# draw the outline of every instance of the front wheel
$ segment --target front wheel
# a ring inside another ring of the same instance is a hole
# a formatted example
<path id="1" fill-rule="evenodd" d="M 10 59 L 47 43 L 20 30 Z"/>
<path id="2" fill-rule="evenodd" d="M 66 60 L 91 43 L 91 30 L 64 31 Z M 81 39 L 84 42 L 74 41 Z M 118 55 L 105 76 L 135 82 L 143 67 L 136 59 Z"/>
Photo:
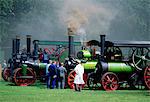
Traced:
<path id="1" fill-rule="evenodd" d="M 11 74 L 11 70 L 10 69 L 6 67 L 6 69 L 5 67 L 3 71 L 2 72 L 2 76 L 5 81 L 9 81 L 10 79 Z"/>
<path id="2" fill-rule="evenodd" d="M 104 90 L 109 91 L 117 90 L 119 86 L 118 82 L 119 82 L 118 78 L 116 74 L 111 72 L 109 72 L 105 73 L 102 77 L 101 82 L 104 89 Z"/>

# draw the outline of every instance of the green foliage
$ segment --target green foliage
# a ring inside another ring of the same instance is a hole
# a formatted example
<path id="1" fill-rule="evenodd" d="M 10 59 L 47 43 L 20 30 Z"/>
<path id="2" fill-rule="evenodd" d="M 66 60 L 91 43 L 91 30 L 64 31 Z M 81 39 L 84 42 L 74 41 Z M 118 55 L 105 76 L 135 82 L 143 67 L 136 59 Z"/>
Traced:
<path id="1" fill-rule="evenodd" d="M 12 12 L 13 8 L 13 0 L 0 0 L 0 5 L 1 11 L 0 12 L 0 16 L 4 16 L 2 17 L 7 16 L 13 14 L 13 10 Z"/>
<path id="2" fill-rule="evenodd" d="M 17 22 L 19 22 L 19 19 L 20 21 L 22 15 L 24 15 L 28 13 L 32 7 L 31 6 L 31 1 L 33 0 L 0 0 L 0 43 L 4 43 L 3 41 L 5 41 L 9 36 L 10 38 L 14 35 L 12 34 L 15 33 L 12 27 L 14 27 Z M 1 41 L 2 39 L 2 42 Z"/>

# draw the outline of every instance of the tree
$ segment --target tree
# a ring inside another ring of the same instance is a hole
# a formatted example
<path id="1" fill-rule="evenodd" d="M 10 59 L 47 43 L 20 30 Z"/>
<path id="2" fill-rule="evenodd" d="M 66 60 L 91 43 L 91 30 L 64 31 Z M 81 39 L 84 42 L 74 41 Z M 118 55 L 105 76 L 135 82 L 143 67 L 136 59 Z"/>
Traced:
<path id="1" fill-rule="evenodd" d="M 7 47 L 5 46 L 9 46 L 11 42 L 12 37 L 15 35 L 14 26 L 15 28 L 16 23 L 20 21 L 22 15 L 24 15 L 28 13 L 32 7 L 31 5 L 32 0 L 0 0 L 0 46 L 4 48 L 2 49 L 6 52 L 8 51 L 9 55 L 11 50 L 10 48 L 9 52 L 8 49 L 4 49 Z"/>

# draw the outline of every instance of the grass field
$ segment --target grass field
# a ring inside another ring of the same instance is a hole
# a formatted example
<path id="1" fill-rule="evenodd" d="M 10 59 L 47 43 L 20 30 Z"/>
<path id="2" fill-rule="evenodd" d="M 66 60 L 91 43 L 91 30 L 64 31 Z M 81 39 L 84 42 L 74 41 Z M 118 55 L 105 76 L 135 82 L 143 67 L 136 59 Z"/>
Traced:
<path id="1" fill-rule="evenodd" d="M 142 90 L 120 90 L 109 92 L 101 90 L 82 90 L 82 92 L 74 92 L 74 90 L 68 89 L 62 89 L 64 90 L 58 89 L 46 89 L 46 86 L 38 83 L 33 86 L 22 87 L 16 86 L 8 82 L 0 81 L 0 102 L 150 102 L 150 91 Z"/>

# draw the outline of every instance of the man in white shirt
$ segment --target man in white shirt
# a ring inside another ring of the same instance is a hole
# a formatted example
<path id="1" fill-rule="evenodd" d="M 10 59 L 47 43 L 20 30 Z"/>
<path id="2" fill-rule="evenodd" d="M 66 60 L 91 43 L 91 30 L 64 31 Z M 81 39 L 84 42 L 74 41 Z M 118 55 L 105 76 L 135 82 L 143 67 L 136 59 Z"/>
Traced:
<path id="1" fill-rule="evenodd" d="M 83 79 L 84 69 L 84 67 L 82 65 L 80 60 L 77 60 L 78 64 L 74 69 L 74 70 L 76 73 L 74 80 L 75 90 L 76 91 L 81 91 L 83 83 L 84 85 L 85 83 Z"/>

